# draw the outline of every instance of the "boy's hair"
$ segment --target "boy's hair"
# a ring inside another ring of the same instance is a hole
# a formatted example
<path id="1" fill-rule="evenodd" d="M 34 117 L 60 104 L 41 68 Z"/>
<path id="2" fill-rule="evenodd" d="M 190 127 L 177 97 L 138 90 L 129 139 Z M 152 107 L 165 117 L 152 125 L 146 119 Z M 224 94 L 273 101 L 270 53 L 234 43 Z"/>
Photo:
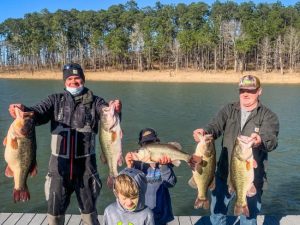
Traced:
<path id="1" fill-rule="evenodd" d="M 114 185 L 114 192 L 115 190 L 116 194 L 120 194 L 126 197 L 127 198 L 132 198 L 130 199 L 137 198 L 139 195 L 139 190 L 137 185 L 135 181 L 129 176 L 125 174 L 121 174 L 116 177 Z"/>

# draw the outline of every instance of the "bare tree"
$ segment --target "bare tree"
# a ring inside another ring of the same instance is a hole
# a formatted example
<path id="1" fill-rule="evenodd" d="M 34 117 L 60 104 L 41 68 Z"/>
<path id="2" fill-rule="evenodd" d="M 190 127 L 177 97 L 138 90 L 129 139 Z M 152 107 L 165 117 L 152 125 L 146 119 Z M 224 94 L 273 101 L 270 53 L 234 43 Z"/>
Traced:
<path id="1" fill-rule="evenodd" d="M 134 52 L 135 52 L 137 59 L 137 65 L 138 71 L 142 71 L 144 70 L 143 61 L 143 54 L 142 54 L 144 47 L 144 42 L 143 33 L 141 32 L 138 24 L 135 24 L 133 27 L 133 31 L 130 36 L 131 47 Z"/>
<path id="2" fill-rule="evenodd" d="M 261 61 L 262 59 L 261 65 L 261 69 L 263 72 L 267 72 L 268 68 L 268 63 L 270 59 L 271 46 L 270 45 L 270 39 L 267 35 L 262 41 L 261 46 Z"/>
<path id="3" fill-rule="evenodd" d="M 281 74 L 285 73 L 284 72 L 283 70 L 284 68 L 284 61 L 283 57 L 284 51 L 284 44 L 282 40 L 282 36 L 280 35 L 279 35 L 276 41 L 275 49 L 274 54 L 274 67 L 276 70 L 280 69 Z"/>
<path id="4" fill-rule="evenodd" d="M 299 54 L 300 46 L 300 32 L 295 29 L 296 28 L 290 27 L 288 31 L 285 36 L 286 42 L 286 46 L 288 57 L 289 67 L 289 71 L 292 72 L 295 70 L 296 63 L 297 59 L 297 54 Z"/>
<path id="5" fill-rule="evenodd" d="M 238 71 L 238 53 L 236 49 L 236 42 L 241 36 L 242 31 L 241 28 L 241 22 L 237 20 L 233 19 L 228 21 L 223 21 L 221 24 L 221 33 L 224 40 L 225 48 L 225 54 L 224 58 L 228 59 L 232 55 L 233 55 L 234 61 L 234 70 L 237 71 Z"/>

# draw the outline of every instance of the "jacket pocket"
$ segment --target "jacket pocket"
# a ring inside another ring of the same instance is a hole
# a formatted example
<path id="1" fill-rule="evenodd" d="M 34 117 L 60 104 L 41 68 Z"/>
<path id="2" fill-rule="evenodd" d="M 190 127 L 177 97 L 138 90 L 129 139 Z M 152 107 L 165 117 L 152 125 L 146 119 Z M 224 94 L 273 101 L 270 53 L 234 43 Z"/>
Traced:
<path id="1" fill-rule="evenodd" d="M 67 129 L 59 131 L 57 134 L 52 133 L 51 143 L 51 147 L 52 153 L 53 155 L 65 158 L 69 158 L 70 133 L 71 132 Z"/>

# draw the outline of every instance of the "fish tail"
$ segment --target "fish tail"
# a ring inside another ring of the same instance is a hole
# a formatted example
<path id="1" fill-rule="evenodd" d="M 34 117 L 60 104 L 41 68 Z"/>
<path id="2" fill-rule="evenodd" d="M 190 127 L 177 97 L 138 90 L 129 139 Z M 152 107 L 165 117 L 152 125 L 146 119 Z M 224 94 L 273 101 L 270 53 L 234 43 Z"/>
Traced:
<path id="1" fill-rule="evenodd" d="M 209 209 L 210 203 L 209 205 L 209 200 L 207 199 L 200 199 L 197 197 L 194 204 L 194 208 L 197 209 L 201 208 L 208 209 Z"/>
<path id="2" fill-rule="evenodd" d="M 114 180 L 115 178 L 113 176 L 109 175 L 107 179 L 107 186 L 111 189 L 112 189 L 114 184 Z"/>
<path id="3" fill-rule="evenodd" d="M 21 201 L 25 202 L 26 201 L 30 200 L 30 194 L 28 188 L 26 187 L 27 188 L 19 189 L 14 189 L 13 192 L 13 199 L 15 203 Z"/>
<path id="4" fill-rule="evenodd" d="M 35 162 L 30 169 L 30 171 L 29 172 L 31 177 L 38 175 L 37 174 L 37 165 Z"/>
<path id="5" fill-rule="evenodd" d="M 237 205 L 236 203 L 234 210 L 234 215 L 237 216 L 242 215 L 242 214 L 246 216 L 247 217 L 249 217 L 249 209 L 247 205 L 243 206 L 241 205 Z"/>

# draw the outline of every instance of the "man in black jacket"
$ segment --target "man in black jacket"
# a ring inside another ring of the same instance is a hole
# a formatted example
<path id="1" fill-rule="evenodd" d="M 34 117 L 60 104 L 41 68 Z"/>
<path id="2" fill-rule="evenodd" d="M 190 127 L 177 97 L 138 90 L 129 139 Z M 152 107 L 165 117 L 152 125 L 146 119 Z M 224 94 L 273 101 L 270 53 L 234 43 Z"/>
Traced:
<path id="1" fill-rule="evenodd" d="M 10 115 L 15 118 L 15 107 L 21 108 L 25 111 L 34 111 L 34 116 L 36 125 L 40 125 L 45 124 L 51 121 L 51 149 L 52 153 L 50 159 L 47 177 L 46 176 L 45 190 L 46 198 L 48 202 L 48 221 L 50 225 L 64 225 L 65 213 L 70 202 L 71 194 L 75 191 L 79 206 L 83 223 L 87 225 L 98 225 L 99 222 L 97 218 L 96 201 L 102 186 L 97 170 L 95 150 L 95 137 L 98 131 L 98 122 L 100 118 L 100 109 L 108 104 L 102 98 L 94 95 L 91 90 L 85 87 L 85 76 L 80 65 L 75 63 L 71 63 L 63 66 L 63 79 L 65 83 L 65 88 L 64 92 L 50 95 L 44 100 L 32 107 L 27 107 L 21 104 L 11 104 L 9 108 Z M 121 103 L 118 99 L 110 102 L 115 108 L 116 112 L 120 113 L 121 109 Z"/>
<path id="2" fill-rule="evenodd" d="M 212 192 L 211 214 L 210 219 L 213 225 L 226 225 L 226 216 L 229 202 L 235 196 L 228 192 L 227 182 L 229 171 L 231 155 L 236 140 L 239 135 L 249 136 L 253 143 L 252 147 L 254 159 L 257 163 L 257 168 L 254 169 L 254 185 L 256 189 L 256 195 L 247 198 L 247 202 L 250 215 L 247 217 L 243 215 L 240 216 L 240 225 L 256 224 L 256 219 L 261 207 L 261 199 L 263 183 L 266 176 L 264 165 L 264 161 L 267 161 L 268 153 L 277 147 L 277 138 L 279 131 L 279 122 L 276 114 L 262 104 L 259 99 L 262 93 L 262 89 L 260 84 L 260 80 L 256 77 L 251 75 L 247 75 L 240 78 L 239 89 L 239 102 L 230 103 L 220 110 L 216 116 L 203 128 L 196 129 L 193 133 L 195 141 L 199 141 L 199 134 L 203 135 L 208 133 L 213 135 L 215 139 L 223 135 L 222 145 L 222 149 L 218 163 L 216 174 L 216 184 L 215 188 Z"/>

